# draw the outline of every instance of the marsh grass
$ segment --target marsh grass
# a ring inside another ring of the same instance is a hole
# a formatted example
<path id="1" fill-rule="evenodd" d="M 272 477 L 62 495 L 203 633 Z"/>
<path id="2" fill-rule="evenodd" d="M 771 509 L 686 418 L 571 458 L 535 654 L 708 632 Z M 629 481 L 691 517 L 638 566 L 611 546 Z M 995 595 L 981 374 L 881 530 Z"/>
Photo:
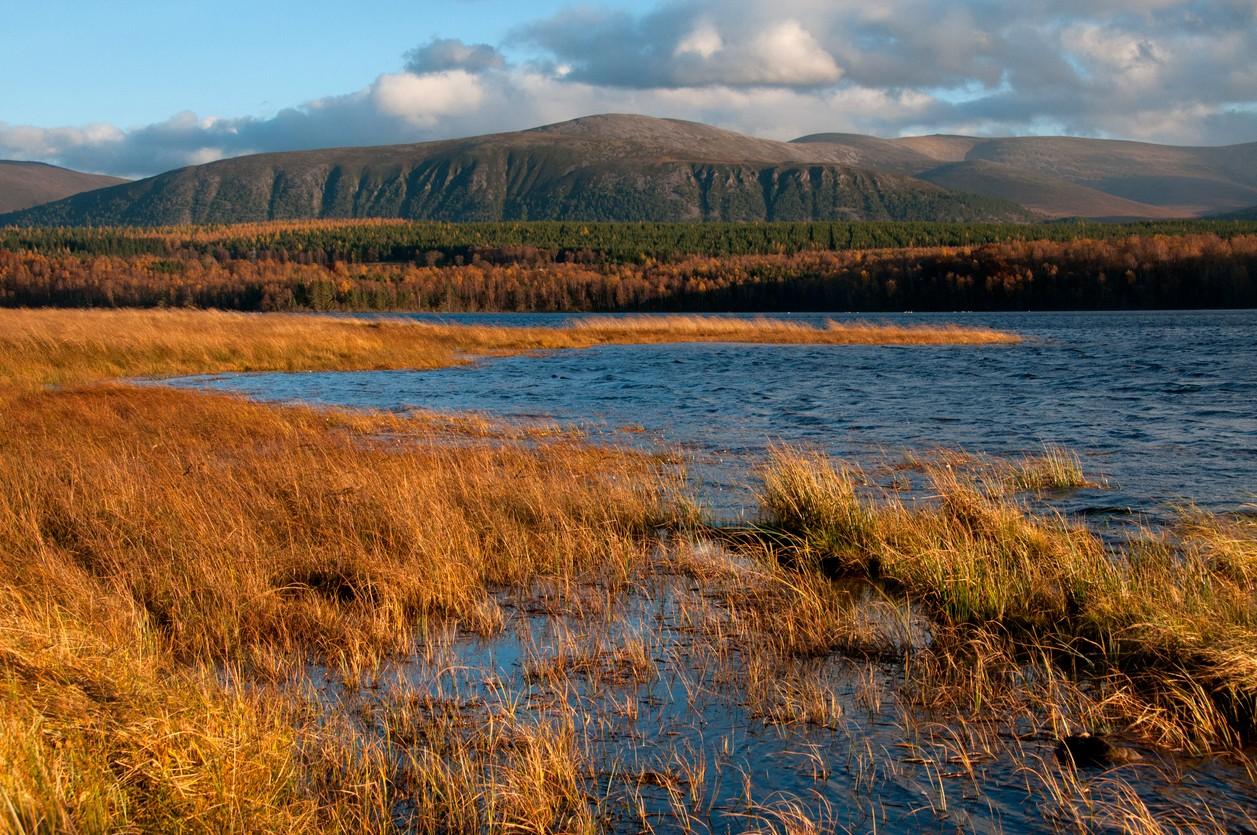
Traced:
<path id="1" fill-rule="evenodd" d="M 837 764 L 799 745 L 820 786 L 841 765 L 872 806 L 879 781 L 926 771 L 922 803 L 941 820 L 954 811 L 953 779 L 977 787 L 983 762 L 1001 752 L 991 712 L 1005 711 L 1041 733 L 1120 723 L 1161 744 L 1185 748 L 1234 743 L 1251 649 L 1251 589 L 1257 570 L 1252 523 L 1191 513 L 1177 531 L 1117 557 L 1059 519 L 1033 517 L 1000 491 L 1007 483 L 933 470 L 941 500 L 921 508 L 879 498 L 869 478 L 821 458 L 778 451 L 764 501 L 781 528 L 771 536 L 701 530 L 672 460 L 590 445 L 571 433 L 504 427 L 473 418 L 261 406 L 241 399 L 106 382 L 110 376 L 274 368 L 436 367 L 475 354 L 681 338 L 812 341 L 817 332 L 718 320 L 608 320 L 567 329 L 496 329 L 182 312 L 0 312 L 0 764 L 0 829 L 18 832 L 111 831 L 594 832 L 628 809 L 634 824 L 700 832 L 711 823 L 720 767 L 666 732 L 632 741 L 650 761 L 598 759 L 591 738 L 653 709 L 644 691 L 665 675 L 687 705 L 724 697 L 787 734 L 848 733 L 854 705 L 880 716 L 902 707 L 905 732 L 927 732 L 918 715 L 946 708 L 973 720 L 910 763 L 852 734 L 850 763 Z M 525 616 L 563 624 L 544 644 L 527 644 L 520 688 L 489 671 L 460 671 L 459 636 L 497 637 Z M 753 792 L 747 773 L 741 820 L 770 832 L 832 831 L 839 815 L 822 800 Z M 1063 822 L 1089 821 L 1082 778 L 1059 776 L 1045 766 L 1026 782 Z M 835 571 L 881 575 L 889 590 L 863 597 L 831 577 Z M 433 681 L 389 680 L 394 665 L 419 656 L 435 671 Z M 667 597 L 671 622 L 651 618 L 628 604 Z M 1135 795 L 1113 813 L 1157 822 Z M 474 696 L 449 682 L 460 674 L 479 677 Z M 923 612 L 934 616 L 930 646 L 918 640 Z M 850 701 L 840 691 L 849 673 L 859 678 Z"/>
<path id="2" fill-rule="evenodd" d="M 794 539 L 795 562 L 875 578 L 899 588 L 928 607 L 940 625 L 992 628 L 1012 637 L 1022 652 L 1049 647 L 1051 653 L 1111 681 L 1118 676 L 1142 697 L 1131 701 L 1127 719 L 1136 726 L 1152 713 L 1178 730 L 1157 735 L 1197 747 L 1237 746 L 1257 732 L 1254 704 L 1257 693 L 1257 586 L 1253 569 L 1254 529 L 1250 522 L 1194 515 L 1168 533 L 1147 532 L 1119 547 L 1107 547 L 1094 533 L 1059 516 L 1033 514 L 996 480 L 976 480 L 947 465 L 929 468 L 935 499 L 906 503 L 893 491 L 871 492 L 856 471 L 814 454 L 777 448 L 765 474 L 762 499 L 768 527 Z"/>
<path id="3" fill-rule="evenodd" d="M 1040 455 L 1024 457 L 1012 464 L 1011 483 L 1018 489 L 1038 492 L 1051 491 L 1063 491 L 1102 486 L 1098 483 L 1087 478 L 1080 458 L 1075 452 L 1047 444 Z"/>
<path id="4" fill-rule="evenodd" d="M 820 326 L 778 319 L 669 315 L 664 316 L 591 317 L 575 320 L 570 329 L 575 333 L 600 342 L 644 342 L 655 343 L 716 341 L 791 344 L 856 345 L 971 345 L 1014 344 L 1021 341 L 1016 335 L 987 328 L 952 325 L 892 325 L 861 321 L 841 322 L 830 319 Z"/>
<path id="5" fill-rule="evenodd" d="M 466 361 L 467 356 L 583 348 L 604 344 L 636 344 L 697 341 L 725 341 L 763 343 L 958 345 L 1011 344 L 1020 340 L 1015 335 L 988 329 L 941 325 L 906 326 L 831 322 L 822 327 L 775 320 L 684 316 L 587 318 L 563 327 L 499 327 L 426 323 L 394 319 L 364 320 L 311 315 L 247 314 L 210 311 L 66 310 L 0 310 L 0 386 L 64 385 L 102 379 L 238 371 L 429 369 Z"/>
<path id="6" fill-rule="evenodd" d="M 0 586 L 5 614 L 0 629 L 0 769 L 7 827 L 19 831 L 84 827 L 299 829 L 338 820 L 387 829 L 394 801 L 392 758 L 350 736 L 331 734 L 277 687 L 307 660 L 322 662 L 346 682 L 361 681 L 388 655 L 408 652 L 427 625 L 455 621 L 465 630 L 492 634 L 503 622 L 492 589 L 548 582 L 559 589 L 588 574 L 614 588 L 646 554 L 655 526 L 668 523 L 668 477 L 650 457 L 598 450 L 563 437 L 512 443 L 448 444 L 422 419 L 263 407 L 235 399 L 156 389 L 98 388 L 18 394 L 0 406 Z M 471 786 L 428 775 L 441 786 L 464 786 L 488 820 L 514 820 L 532 813 L 508 805 L 542 802 L 535 781 L 560 753 L 533 747 Z M 251 687 L 222 686 L 222 670 Z"/>

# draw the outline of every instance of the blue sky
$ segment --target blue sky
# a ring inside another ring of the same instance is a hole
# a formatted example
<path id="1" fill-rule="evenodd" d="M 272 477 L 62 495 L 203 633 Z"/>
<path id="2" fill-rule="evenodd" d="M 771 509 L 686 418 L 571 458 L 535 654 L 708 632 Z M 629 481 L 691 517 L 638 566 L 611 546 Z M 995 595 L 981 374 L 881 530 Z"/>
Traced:
<path id="1" fill-rule="evenodd" d="M 463 0 L 456 2 L 393 0 L 350 3 L 333 0 L 215 0 L 209 3 L 180 0 L 41 0 L 7 0 L 3 3 L 4 49 L 0 49 L 0 122 L 49 126 L 107 122 L 129 127 L 155 122 L 185 110 L 217 115 L 260 116 L 335 92 L 353 90 L 380 73 L 396 68 L 403 52 L 436 36 L 496 43 L 514 26 L 555 13 L 565 5 L 558 0 Z"/>
<path id="2" fill-rule="evenodd" d="M 779 140 L 829 130 L 892 136 L 939 132 L 989 135 L 1068 134 L 1187 144 L 1257 142 L 1257 0 L 600 0 L 438 0 L 157 2 L 153 0 L 5 0 L 0 68 L 0 158 L 42 160 L 86 170 L 136 176 L 240 154 L 334 146 L 413 142 L 530 127 L 599 112 L 630 112 L 695 120 Z"/>

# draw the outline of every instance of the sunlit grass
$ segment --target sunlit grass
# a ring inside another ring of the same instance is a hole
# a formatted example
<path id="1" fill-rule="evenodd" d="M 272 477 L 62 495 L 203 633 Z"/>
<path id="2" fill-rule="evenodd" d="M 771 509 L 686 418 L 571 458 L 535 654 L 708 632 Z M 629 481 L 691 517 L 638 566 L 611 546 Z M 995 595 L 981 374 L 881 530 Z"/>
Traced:
<path id="1" fill-rule="evenodd" d="M 797 560 L 890 582 L 927 605 L 943 625 L 993 625 L 1035 647 L 1042 645 L 1102 661 L 1116 671 L 1144 682 L 1184 724 L 1198 726 L 1209 741 L 1232 745 L 1257 730 L 1257 573 L 1253 569 L 1257 529 L 1248 521 L 1189 516 L 1177 530 L 1140 536 L 1122 547 L 1107 547 L 1091 530 L 1060 517 L 1033 514 L 994 481 L 979 481 L 945 465 L 929 469 L 935 500 L 906 503 L 895 494 L 863 489 L 857 472 L 818 455 L 778 448 L 767 470 L 762 498 L 768 526 L 796 537 Z"/>
<path id="2" fill-rule="evenodd" d="M 371 819 L 389 783 L 354 770 L 393 766 L 369 762 L 373 748 L 342 750 L 285 698 L 220 685 L 212 671 L 223 666 L 245 680 L 276 686 L 315 660 L 354 682 L 388 655 L 408 652 L 427 625 L 452 620 L 467 630 L 491 635 L 503 621 L 490 589 L 596 576 L 613 585 L 648 554 L 647 536 L 668 518 L 667 479 L 650 458 L 592 448 L 560 437 L 528 444 L 446 444 L 424 420 L 270 408 L 234 399 L 163 390 L 108 388 L 24 394 L 0 405 L 0 595 L 0 725 L 0 788 L 13 828 L 167 827 L 177 820 L 196 828 L 302 829 L 329 814 Z M 548 802 L 540 785 L 557 754 L 541 747 L 492 779 L 483 776 L 469 788 L 479 814 L 510 821 L 533 813 L 516 805 Z M 347 771 L 324 788 L 296 752 L 303 746 Z"/>
<path id="3" fill-rule="evenodd" d="M 236 371 L 427 369 L 463 362 L 467 356 L 541 350 L 586 348 L 594 345 L 703 341 L 838 344 L 999 344 L 1019 341 L 1015 335 L 981 328 L 924 325 L 914 326 L 833 323 L 820 327 L 778 321 L 675 316 L 584 319 L 565 327 L 500 327 L 412 322 L 395 319 L 373 321 L 322 316 L 232 313 L 213 311 L 148 311 L 0 310 L 0 385 L 64 385 L 100 379 Z"/>
<path id="4" fill-rule="evenodd" d="M 236 398 L 110 383 L 109 377 L 273 368 L 437 367 L 473 354 L 684 338 L 789 342 L 849 338 L 839 330 L 705 320 L 599 320 L 573 328 L 505 329 L 188 312 L 0 313 L 0 605 L 0 830 L 598 832 L 609 820 L 593 776 L 615 772 L 644 827 L 652 823 L 642 793 L 663 792 L 679 828 L 701 831 L 714 779 L 701 756 L 653 767 L 590 761 L 587 735 L 637 715 L 631 694 L 596 714 L 572 696 L 584 687 L 605 693 L 649 684 L 678 664 L 707 664 L 719 689 L 786 734 L 845 728 L 850 716 L 828 662 L 851 658 L 864 665 L 857 701 L 872 712 L 900 709 L 906 733 L 918 711 L 950 706 L 964 716 L 946 753 L 971 771 L 982 749 L 992 757 L 1009 734 L 985 733 L 975 719 L 992 710 L 1027 715 L 1057 735 L 1116 721 L 1144 740 L 1196 750 L 1235 745 L 1253 688 L 1253 585 L 1257 578 L 1254 523 L 1191 513 L 1177 530 L 1116 553 L 1065 520 L 1034 516 L 1008 495 L 1007 466 L 971 481 L 958 466 L 930 468 L 939 499 L 917 507 L 878 495 L 857 469 L 781 449 L 766 476 L 765 509 L 780 530 L 771 537 L 699 530 L 676 468 L 650 455 L 595 447 L 570 434 L 508 429 L 476 420 L 265 406 Z M 378 686 L 390 662 L 432 651 L 448 635 L 501 636 L 514 611 L 542 612 L 576 625 L 548 645 L 530 647 L 521 663 L 531 697 L 490 681 L 479 703 L 411 684 Z M 749 797 L 744 819 L 780 831 L 829 831 L 829 815 L 790 796 Z M 1064 821 L 1099 819 L 1078 781 L 1035 767 L 1036 790 Z M 683 591 L 674 606 L 687 657 L 653 619 L 625 625 L 625 604 L 671 586 Z M 833 572 L 878 576 L 882 595 L 856 599 Z M 1153 826 L 1156 818 L 1131 793 L 1106 814 Z M 872 793 L 879 763 L 869 747 L 851 779 Z M 313 690 L 316 676 L 367 698 L 342 702 Z M 902 693 L 884 691 L 880 663 L 902 666 Z M 1084 685 L 1062 658 L 1104 663 Z M 926 808 L 945 811 L 949 793 L 937 774 Z M 708 682 L 683 684 L 675 698 L 703 698 Z M 833 764 L 814 763 L 819 781 Z"/>
<path id="5" fill-rule="evenodd" d="M 1035 456 L 1026 456 L 1014 463 L 1011 482 L 1020 489 L 1034 491 L 1057 491 L 1074 490 L 1098 485 L 1088 479 L 1084 472 L 1082 462 L 1076 452 L 1049 445 L 1044 447 L 1042 454 Z"/>

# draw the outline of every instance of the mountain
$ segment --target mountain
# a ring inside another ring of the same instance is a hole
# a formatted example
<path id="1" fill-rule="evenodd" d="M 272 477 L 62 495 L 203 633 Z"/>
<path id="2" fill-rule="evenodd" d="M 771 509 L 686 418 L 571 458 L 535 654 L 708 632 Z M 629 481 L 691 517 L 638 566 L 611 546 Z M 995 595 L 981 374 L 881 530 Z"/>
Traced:
<path id="1" fill-rule="evenodd" d="M 905 174 L 955 190 L 1016 202 L 1046 217 L 1151 218 L 1206 216 L 1257 204 L 1257 143 L 1223 147 L 1182 147 L 1133 142 L 1069 137 L 1022 137 L 989 139 L 959 136 L 927 136 L 885 140 L 839 134 L 822 134 L 794 141 L 848 152 L 854 163 Z"/>
<path id="2" fill-rule="evenodd" d="M 1169 208 L 1130 200 L 1065 179 L 1006 164 L 977 159 L 950 163 L 919 173 L 921 179 L 948 188 L 986 195 L 1014 202 L 1047 217 L 1071 216 L 1101 218 L 1171 218 L 1184 216 L 1184 212 Z"/>
<path id="3" fill-rule="evenodd" d="M 0 225 L 156 225 L 328 217 L 402 217 L 458 221 L 518 219 L 655 220 L 659 221 L 726 220 L 867 219 L 1024 221 L 1031 214 L 1004 200 L 961 193 L 913 178 L 892 167 L 879 170 L 858 166 L 846 148 L 762 140 L 696 123 L 634 116 L 597 116 L 520 132 L 420 144 L 252 155 L 186 168 L 0 217 Z"/>
<path id="4" fill-rule="evenodd" d="M 0 160 L 0 213 L 17 211 L 91 190 L 126 182 L 120 178 L 83 173 L 38 162 L 10 161 Z"/>
<path id="5" fill-rule="evenodd" d="M 703 220 L 894 219 L 909 220 L 1014 221 L 1064 217 L 1149 218 L 1210 216 L 1257 205 L 1257 143 L 1211 149 L 1068 137 L 987 138 L 941 135 L 888 139 L 844 133 L 823 133 L 783 142 L 755 138 L 693 122 L 605 114 L 519 132 L 417 144 L 261 154 L 196 166 L 78 195 L 0 217 L 0 225 L 155 225 L 254 221 L 291 218 L 394 217 L 456 221 L 530 219 L 694 221 Z"/>

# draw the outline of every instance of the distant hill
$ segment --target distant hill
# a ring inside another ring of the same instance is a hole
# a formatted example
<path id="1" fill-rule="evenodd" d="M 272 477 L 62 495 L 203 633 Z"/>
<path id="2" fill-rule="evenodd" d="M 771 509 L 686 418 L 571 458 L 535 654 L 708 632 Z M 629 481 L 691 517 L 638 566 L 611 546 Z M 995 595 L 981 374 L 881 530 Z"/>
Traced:
<path id="1" fill-rule="evenodd" d="M 592 117 L 526 131 L 423 144 L 253 155 L 187 168 L 1 217 L 0 222 L 33 225 L 155 225 L 330 217 L 394 217 L 458 221 L 532 219 L 641 220 L 649 221 L 858 219 L 992 221 L 1024 221 L 1032 218 L 1023 208 L 999 199 L 959 193 L 891 170 L 872 170 L 851 164 L 852 155 L 844 149 L 762 140 L 690 122 L 615 115 Z"/>
<path id="2" fill-rule="evenodd" d="M 0 160 L 0 213 L 17 211 L 87 191 L 126 182 L 120 178 L 83 173 L 38 162 L 12 161 Z"/>
<path id="3" fill-rule="evenodd" d="M 1214 216 L 1214 218 L 1224 220 L 1257 220 L 1257 206 L 1253 206 L 1245 209 L 1223 213 Z"/>
<path id="4" fill-rule="evenodd" d="M 1168 218 L 1181 217 L 1185 214 L 1174 209 L 1130 200 L 1064 179 L 1005 164 L 977 159 L 951 163 L 919 173 L 920 178 L 947 188 L 972 192 L 1011 201 L 1048 217 L 1068 216 L 1102 218 Z"/>
<path id="5" fill-rule="evenodd" d="M 1257 143 L 1217 148 L 1192 148 L 1066 137 L 983 138 L 941 135 L 892 139 L 841 133 L 816 134 L 787 143 L 756 138 L 692 122 L 627 115 L 601 115 L 519 132 L 417 144 L 252 155 L 186 168 L 0 216 L 0 225 L 153 225 L 244 222 L 280 219 L 384 217 L 457 221 L 526 219 L 664 221 L 879 220 L 1023 221 L 1064 217 L 1157 218 L 1208 216 L 1257 204 Z"/>
<path id="6" fill-rule="evenodd" d="M 1257 204 L 1257 143 L 1223 147 L 1182 147 L 1133 142 L 1067 137 L 1023 137 L 988 139 L 959 136 L 929 136 L 884 140 L 840 134 L 817 134 L 795 142 L 846 150 L 858 164 L 895 171 L 957 190 L 1016 202 L 1046 217 L 1142 218 L 1199 217 Z"/>

